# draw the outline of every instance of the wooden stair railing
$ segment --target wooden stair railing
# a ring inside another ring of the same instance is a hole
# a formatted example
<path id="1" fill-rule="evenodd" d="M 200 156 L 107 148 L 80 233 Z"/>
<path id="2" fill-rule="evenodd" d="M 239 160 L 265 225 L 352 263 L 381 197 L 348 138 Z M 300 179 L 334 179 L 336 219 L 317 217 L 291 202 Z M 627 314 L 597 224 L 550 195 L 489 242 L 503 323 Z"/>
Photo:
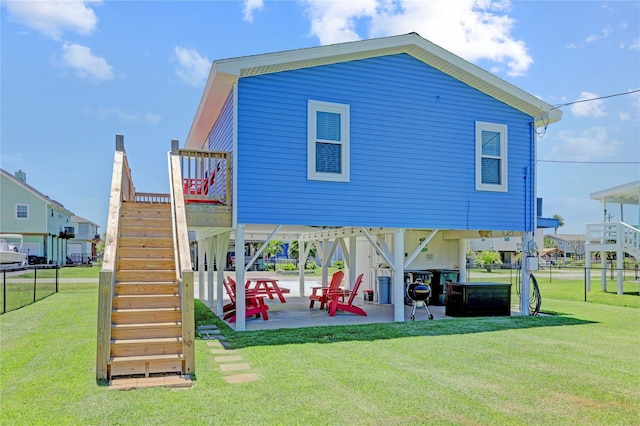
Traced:
<path id="1" fill-rule="evenodd" d="M 98 340 L 96 360 L 96 379 L 101 380 L 131 376 L 144 376 L 173 374 L 180 375 L 181 383 L 164 381 L 169 386 L 190 385 L 189 375 L 194 373 L 193 272 L 184 271 L 180 274 L 177 266 L 190 261 L 189 256 L 176 249 L 175 208 L 168 195 L 158 194 L 142 194 L 138 197 L 133 186 L 126 158 L 122 136 L 117 136 L 104 260 L 99 282 Z"/>

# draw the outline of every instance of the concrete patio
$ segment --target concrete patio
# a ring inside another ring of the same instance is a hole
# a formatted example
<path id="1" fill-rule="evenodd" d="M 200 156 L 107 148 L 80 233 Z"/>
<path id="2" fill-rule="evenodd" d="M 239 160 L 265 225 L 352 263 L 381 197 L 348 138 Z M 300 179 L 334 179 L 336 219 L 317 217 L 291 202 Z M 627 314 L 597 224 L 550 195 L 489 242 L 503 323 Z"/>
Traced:
<path id="1" fill-rule="evenodd" d="M 269 307 L 268 316 L 268 321 L 253 317 L 246 319 L 246 331 L 268 330 L 284 328 L 297 328 L 317 326 L 381 323 L 393 322 L 393 305 L 364 301 L 363 290 L 372 288 L 365 285 L 354 300 L 354 304 L 360 307 L 366 312 L 368 316 L 361 316 L 346 312 L 338 312 L 331 318 L 326 310 L 320 310 L 317 302 L 313 308 L 309 308 L 309 300 L 308 296 L 311 292 L 311 287 L 319 286 L 320 277 L 308 277 L 305 282 L 305 296 L 300 296 L 299 283 L 296 277 L 277 275 L 279 286 L 290 290 L 286 296 L 286 303 L 282 303 L 276 298 L 272 299 L 264 298 Z M 435 320 L 450 319 L 454 317 L 445 316 L 445 306 L 438 306 L 430 305 L 429 309 Z M 415 321 L 428 321 L 428 315 L 424 308 L 416 308 Z M 412 306 L 404 305 L 406 321 L 410 321 Z M 259 276 L 276 276 L 276 274 L 258 273 L 253 272 L 252 275 Z M 518 315 L 518 306 L 512 306 L 512 315 Z M 198 291 L 199 286 L 195 283 L 195 297 L 199 298 Z M 206 306 L 211 306 L 205 297 L 200 299 Z M 229 327 L 234 328 L 234 323 L 228 323 Z M 225 294 L 224 304 L 229 301 Z"/>

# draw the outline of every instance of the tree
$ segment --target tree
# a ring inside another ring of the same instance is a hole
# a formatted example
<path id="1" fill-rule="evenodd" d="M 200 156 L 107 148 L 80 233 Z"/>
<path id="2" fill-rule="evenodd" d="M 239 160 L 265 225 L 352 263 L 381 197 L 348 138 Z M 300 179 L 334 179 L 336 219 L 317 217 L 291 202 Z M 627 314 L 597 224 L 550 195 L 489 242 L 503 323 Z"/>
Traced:
<path id="1" fill-rule="evenodd" d="M 557 248 L 557 241 L 552 238 L 548 236 L 545 236 L 544 239 L 544 247 L 547 248 Z"/>
<path id="2" fill-rule="evenodd" d="M 558 229 L 558 227 L 562 227 L 565 224 L 563 219 L 561 215 L 557 214 L 555 214 L 551 217 L 554 219 L 558 220 L 558 226 L 556 227 L 555 228 L 554 234 L 556 234 Z"/>
<path id="3" fill-rule="evenodd" d="M 293 240 L 289 245 L 288 254 L 290 258 L 300 259 L 299 244 L 297 240 Z M 305 270 L 310 258 L 316 258 L 316 247 L 314 243 L 309 244 L 313 244 L 305 263 Z"/>
<path id="4" fill-rule="evenodd" d="M 502 264 L 502 262 L 499 253 L 495 251 L 483 251 L 480 256 L 476 258 L 476 264 L 481 267 L 485 266 L 487 272 L 491 272 L 491 264 Z"/>

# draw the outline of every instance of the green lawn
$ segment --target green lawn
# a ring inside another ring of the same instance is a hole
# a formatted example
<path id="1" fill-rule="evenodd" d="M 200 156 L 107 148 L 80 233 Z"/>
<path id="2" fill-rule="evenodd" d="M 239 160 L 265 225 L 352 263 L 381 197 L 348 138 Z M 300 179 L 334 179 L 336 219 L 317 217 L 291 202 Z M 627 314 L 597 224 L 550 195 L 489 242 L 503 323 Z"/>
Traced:
<path id="1" fill-rule="evenodd" d="M 564 313 L 556 316 L 470 318 L 344 327 L 316 327 L 307 329 L 235 333 L 221 325 L 225 337 L 261 379 L 243 384 L 227 384 L 205 341 L 196 341 L 196 379 L 191 390 L 151 389 L 124 392 L 111 390 L 95 382 L 95 361 L 97 302 L 97 284 L 61 284 L 61 292 L 36 303 L 0 316 L 0 404 L 0 424 L 22 425 L 157 424 L 360 424 L 367 425 L 436 424 L 581 425 L 638 424 L 640 409 L 640 309 L 546 298 L 547 309 Z M 198 308 L 197 323 L 220 323 L 204 310 Z"/>

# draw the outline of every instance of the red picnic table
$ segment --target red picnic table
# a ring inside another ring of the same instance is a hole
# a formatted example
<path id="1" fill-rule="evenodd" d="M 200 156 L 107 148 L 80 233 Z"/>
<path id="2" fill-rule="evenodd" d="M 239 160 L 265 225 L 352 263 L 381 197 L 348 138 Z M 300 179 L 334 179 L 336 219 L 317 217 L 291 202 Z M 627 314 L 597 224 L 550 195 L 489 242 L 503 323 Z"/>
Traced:
<path id="1" fill-rule="evenodd" d="M 290 289 L 284 288 L 280 288 L 278 285 L 278 280 L 273 278 L 251 278 L 246 280 L 245 287 L 246 289 L 251 291 L 254 294 L 263 294 L 267 296 L 271 299 L 274 299 L 274 294 L 277 295 L 281 303 L 286 303 L 283 293 L 290 293 Z"/>

